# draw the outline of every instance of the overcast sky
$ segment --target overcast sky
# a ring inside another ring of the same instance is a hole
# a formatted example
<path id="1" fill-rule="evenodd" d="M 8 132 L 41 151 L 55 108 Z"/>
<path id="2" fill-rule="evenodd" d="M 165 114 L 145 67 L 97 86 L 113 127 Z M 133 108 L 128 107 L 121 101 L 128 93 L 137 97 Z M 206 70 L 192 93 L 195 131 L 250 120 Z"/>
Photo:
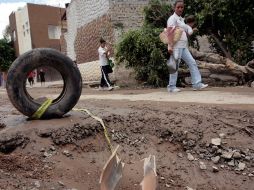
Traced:
<path id="1" fill-rule="evenodd" d="M 68 3 L 72 0 L 0 0 L 0 39 L 3 38 L 3 32 L 6 27 L 9 23 L 9 16 L 11 13 L 11 12 L 15 11 L 19 8 L 21 8 L 25 6 L 27 2 L 28 3 L 43 4 L 55 6 L 59 6 L 64 7 L 65 3 Z"/>

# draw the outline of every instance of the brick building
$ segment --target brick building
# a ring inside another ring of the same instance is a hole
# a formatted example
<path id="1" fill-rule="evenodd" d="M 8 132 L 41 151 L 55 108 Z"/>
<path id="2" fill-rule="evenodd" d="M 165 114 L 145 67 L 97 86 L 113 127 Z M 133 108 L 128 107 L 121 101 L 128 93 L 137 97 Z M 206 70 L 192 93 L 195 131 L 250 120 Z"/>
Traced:
<path id="1" fill-rule="evenodd" d="M 21 8 L 16 11 L 11 13 L 9 17 L 10 28 L 12 32 L 11 38 L 14 43 L 15 51 L 17 56 L 25 52 L 34 48 L 45 47 L 53 48 L 61 51 L 60 41 L 61 31 L 65 24 L 63 22 L 61 18 L 64 13 L 65 13 L 65 9 L 61 8 L 44 5 L 40 5 L 27 3 L 25 7 Z"/>
<path id="2" fill-rule="evenodd" d="M 16 11 L 11 13 L 9 17 L 10 28 L 12 33 L 11 38 L 14 43 L 14 47 L 16 55 L 16 57 L 32 49 L 37 48 L 42 48 L 44 47 L 49 48 L 53 48 L 61 51 L 60 39 L 62 32 L 66 27 L 66 23 L 61 19 L 65 12 L 65 9 L 63 8 L 44 5 L 32 4 L 28 3 L 25 7 L 21 8 Z M 51 68 L 44 68 L 46 75 L 46 81 L 52 81 L 61 79 L 60 75 L 55 69 Z"/>
<path id="3" fill-rule="evenodd" d="M 99 40 L 101 36 L 112 43 L 115 43 L 121 34 L 131 29 L 136 29 L 141 27 L 144 18 L 143 11 L 144 7 L 149 4 L 149 0 L 72 0 L 66 10 L 67 24 L 67 31 L 64 35 L 62 41 L 62 46 L 68 56 L 72 59 L 77 61 L 77 63 L 81 63 L 93 61 L 98 59 L 97 50 L 99 46 Z M 171 2 L 171 0 L 164 0 L 168 2 Z"/>

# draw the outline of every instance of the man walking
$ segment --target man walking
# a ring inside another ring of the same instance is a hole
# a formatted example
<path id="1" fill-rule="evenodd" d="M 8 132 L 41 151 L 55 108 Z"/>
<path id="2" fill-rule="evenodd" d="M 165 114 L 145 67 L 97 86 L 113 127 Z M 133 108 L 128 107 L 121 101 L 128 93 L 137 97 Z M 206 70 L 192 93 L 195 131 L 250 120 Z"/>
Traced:
<path id="1" fill-rule="evenodd" d="M 109 73 L 112 73 L 112 69 L 109 64 L 108 60 L 109 52 L 108 48 L 106 46 L 106 41 L 104 39 L 100 39 L 100 46 L 98 50 L 99 56 L 99 61 L 101 69 L 101 80 L 99 88 L 101 90 L 111 90 L 113 89 L 111 81 L 109 79 Z"/>

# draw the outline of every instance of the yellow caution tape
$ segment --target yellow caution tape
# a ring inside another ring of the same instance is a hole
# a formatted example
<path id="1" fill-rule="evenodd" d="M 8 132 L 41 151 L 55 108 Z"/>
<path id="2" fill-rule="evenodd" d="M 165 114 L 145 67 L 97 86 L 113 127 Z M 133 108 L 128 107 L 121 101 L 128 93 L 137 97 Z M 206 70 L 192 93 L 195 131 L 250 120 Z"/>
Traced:
<path id="1" fill-rule="evenodd" d="M 100 122 L 104 130 L 104 135 L 107 141 L 109 147 L 112 153 L 113 153 L 113 147 L 111 143 L 110 138 L 109 138 L 107 129 L 102 119 L 92 114 L 89 110 L 85 109 L 75 109 L 75 108 L 72 110 L 76 111 L 85 112 L 89 115 L 96 120 Z"/>
<path id="2" fill-rule="evenodd" d="M 51 99 L 47 99 L 38 109 L 32 116 L 32 119 L 40 119 L 45 112 L 52 103 L 53 100 Z"/>

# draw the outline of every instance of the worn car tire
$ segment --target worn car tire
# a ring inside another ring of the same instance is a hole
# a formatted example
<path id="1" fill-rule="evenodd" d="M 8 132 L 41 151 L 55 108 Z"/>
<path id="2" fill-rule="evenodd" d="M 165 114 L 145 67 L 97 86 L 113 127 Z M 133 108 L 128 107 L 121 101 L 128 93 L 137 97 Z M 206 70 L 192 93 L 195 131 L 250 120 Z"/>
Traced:
<path id="1" fill-rule="evenodd" d="M 64 55 L 60 52 L 56 50 L 48 48 L 38 48 L 27 52 L 17 58 L 13 63 L 8 71 L 6 87 L 9 98 L 12 103 L 20 112 L 29 117 L 31 117 L 37 111 L 41 104 L 35 101 L 28 93 L 26 89 L 26 82 L 28 74 L 35 69 L 39 67 L 43 67 L 48 66 L 53 68 L 57 70 L 61 75 L 64 83 L 62 92 L 52 103 L 48 108 L 41 118 L 42 119 L 61 117 L 68 112 L 75 106 L 79 99 L 82 91 L 82 80 L 80 72 L 78 68 L 71 59 Z"/>

